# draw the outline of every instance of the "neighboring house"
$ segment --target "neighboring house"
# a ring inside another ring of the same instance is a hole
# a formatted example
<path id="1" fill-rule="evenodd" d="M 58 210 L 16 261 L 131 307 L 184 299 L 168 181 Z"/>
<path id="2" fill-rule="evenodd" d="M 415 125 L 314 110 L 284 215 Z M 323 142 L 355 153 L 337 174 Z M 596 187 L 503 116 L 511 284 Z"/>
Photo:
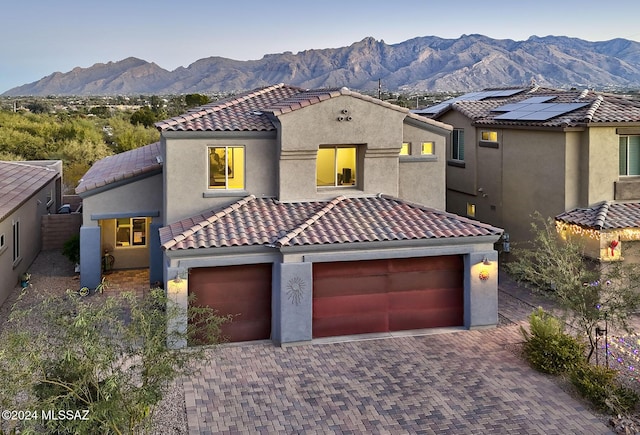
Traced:
<path id="1" fill-rule="evenodd" d="M 464 215 L 504 228 L 512 241 L 521 242 L 531 239 L 531 217 L 536 211 L 546 217 L 553 217 L 571 209 L 592 207 L 604 201 L 619 201 L 640 200 L 640 102 L 623 97 L 589 91 L 566 91 L 530 86 L 519 88 L 494 89 L 467 94 L 415 112 L 452 125 L 454 129 L 447 151 L 447 211 Z"/>
<path id="2" fill-rule="evenodd" d="M 445 212 L 445 146 L 452 127 L 347 89 L 307 90 L 280 84 L 237 95 L 156 124 L 161 132 L 161 142 L 96 162 L 76 190 L 83 198 L 84 223 L 81 232 L 81 278 L 83 285 L 96 285 L 100 278 L 100 256 L 106 246 L 113 249 L 116 267 L 133 267 L 128 258 L 146 255 L 152 282 L 159 276 L 170 296 L 186 307 L 188 294 L 197 296 L 197 302 L 235 316 L 224 331 L 232 342 L 270 338 L 277 344 L 308 340 L 317 337 L 439 327 L 485 327 L 497 324 L 497 254 L 492 245 L 500 238 L 500 229 Z"/>
<path id="3" fill-rule="evenodd" d="M 55 213 L 61 202 L 62 168 L 62 161 L 30 161 L 24 162 L 0 161 L 0 231 L 0 306 L 18 283 L 20 275 L 26 272 L 40 251 L 41 247 L 41 217 L 49 213 Z"/>
<path id="4" fill-rule="evenodd" d="M 613 261 L 622 260 L 636 263 L 640 263 L 640 202 L 614 202 L 606 201 L 589 208 L 576 208 L 556 216 L 556 227 L 563 238 L 572 238 L 581 240 L 585 249 L 585 256 L 602 261 Z"/>

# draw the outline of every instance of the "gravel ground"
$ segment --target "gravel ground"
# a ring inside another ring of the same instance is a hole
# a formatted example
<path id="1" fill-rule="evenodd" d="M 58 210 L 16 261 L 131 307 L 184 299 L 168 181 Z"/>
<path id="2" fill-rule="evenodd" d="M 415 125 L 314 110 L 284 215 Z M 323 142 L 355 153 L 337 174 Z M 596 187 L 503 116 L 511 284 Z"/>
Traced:
<path id="1" fill-rule="evenodd" d="M 31 286 L 24 291 L 18 285 L 0 308 L 0 332 L 4 329 L 12 307 L 17 301 L 20 306 L 26 307 L 40 301 L 43 296 L 64 295 L 68 289 L 79 289 L 79 277 L 74 271 L 74 265 L 57 251 L 42 251 L 28 270 L 31 275 Z M 179 382 L 169 388 L 164 398 L 154 412 L 151 428 L 146 433 L 152 435 L 179 435 L 188 433 L 184 395 L 183 384 Z"/>

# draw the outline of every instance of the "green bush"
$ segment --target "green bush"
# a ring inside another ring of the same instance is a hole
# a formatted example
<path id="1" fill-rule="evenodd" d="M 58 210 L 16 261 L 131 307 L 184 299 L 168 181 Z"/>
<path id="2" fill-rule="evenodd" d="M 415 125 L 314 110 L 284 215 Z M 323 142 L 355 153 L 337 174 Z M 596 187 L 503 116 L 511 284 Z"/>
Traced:
<path id="1" fill-rule="evenodd" d="M 544 373 L 557 374 L 568 372 L 584 360 L 585 346 L 575 338 L 563 332 L 563 324 L 557 319 L 539 308 L 529 316 L 530 326 L 530 332 L 520 328 L 525 339 L 523 350 L 525 357 L 534 368 Z"/>
<path id="2" fill-rule="evenodd" d="M 634 410 L 640 398 L 635 392 L 628 388 L 619 385 L 616 380 L 617 371 L 601 366 L 594 366 L 585 362 L 575 367 L 570 374 L 571 383 L 575 386 L 581 395 L 592 403 L 599 410 L 616 414 L 625 414 Z"/>
<path id="3" fill-rule="evenodd" d="M 72 263 L 77 264 L 80 262 L 80 235 L 74 235 L 66 241 L 63 245 L 62 254 L 69 259 Z"/>

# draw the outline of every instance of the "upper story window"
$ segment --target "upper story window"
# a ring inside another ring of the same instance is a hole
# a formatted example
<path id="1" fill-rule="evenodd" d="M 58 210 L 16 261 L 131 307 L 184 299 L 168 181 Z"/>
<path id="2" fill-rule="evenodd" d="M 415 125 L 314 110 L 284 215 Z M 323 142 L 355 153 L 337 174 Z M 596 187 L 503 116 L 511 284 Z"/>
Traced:
<path id="1" fill-rule="evenodd" d="M 146 246 L 147 239 L 146 235 L 147 225 L 147 219 L 142 217 L 140 218 L 120 218 L 116 219 L 116 247 L 125 247 Z"/>
<path id="2" fill-rule="evenodd" d="M 451 159 L 457 160 L 464 161 L 464 129 L 454 129 L 452 135 L 452 152 Z"/>
<path id="3" fill-rule="evenodd" d="M 433 155 L 435 152 L 435 143 L 433 142 L 422 142 L 421 147 L 421 154 L 424 155 Z"/>
<path id="4" fill-rule="evenodd" d="M 481 134 L 481 140 L 487 142 L 498 142 L 498 135 L 497 131 L 482 131 Z"/>
<path id="5" fill-rule="evenodd" d="M 354 186 L 356 182 L 357 146 L 321 146 L 318 151 L 317 162 L 317 174 L 316 178 L 318 187 L 336 186 Z"/>
<path id="6" fill-rule="evenodd" d="M 411 153 L 411 143 L 407 142 L 403 142 L 399 155 L 404 156 L 410 155 Z"/>
<path id="7" fill-rule="evenodd" d="M 243 146 L 225 146 L 221 147 L 208 147 L 209 169 L 209 189 L 244 189 L 245 185 L 245 180 L 244 172 L 245 150 Z"/>
<path id="8" fill-rule="evenodd" d="M 619 172 L 621 176 L 635 176 L 640 175 L 640 136 L 621 136 L 619 139 Z"/>

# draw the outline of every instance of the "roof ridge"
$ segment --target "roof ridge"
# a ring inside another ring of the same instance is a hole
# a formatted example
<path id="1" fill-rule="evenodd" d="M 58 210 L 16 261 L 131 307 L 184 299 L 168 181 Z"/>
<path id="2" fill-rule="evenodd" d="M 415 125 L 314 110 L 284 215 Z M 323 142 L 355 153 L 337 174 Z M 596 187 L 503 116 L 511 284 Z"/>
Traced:
<path id="1" fill-rule="evenodd" d="M 233 203 L 216 213 L 200 222 L 195 224 L 185 231 L 183 231 L 177 236 L 161 245 L 164 250 L 169 249 L 181 241 L 192 235 L 203 228 L 210 225 L 221 218 L 240 208 L 246 204 L 256 199 L 256 195 L 249 195 L 236 202 Z"/>
<path id="2" fill-rule="evenodd" d="M 280 247 L 284 245 L 307 229 L 315 223 L 322 217 L 324 216 L 336 206 L 336 205 L 347 198 L 343 195 L 340 195 L 327 203 L 322 209 L 315 213 L 308 219 L 302 224 L 297 227 L 274 242 L 274 246 Z"/>
<path id="3" fill-rule="evenodd" d="M 604 98 L 600 95 L 598 95 L 591 105 L 586 114 L 585 119 L 591 121 L 596 112 L 604 100 Z M 578 98 L 582 98 L 582 94 L 581 96 Z"/>
<path id="4" fill-rule="evenodd" d="M 600 206 L 600 207 L 596 215 L 596 217 L 594 221 L 594 226 L 599 230 L 603 228 L 606 221 L 609 209 L 611 202 L 609 201 L 604 201 Z"/>

